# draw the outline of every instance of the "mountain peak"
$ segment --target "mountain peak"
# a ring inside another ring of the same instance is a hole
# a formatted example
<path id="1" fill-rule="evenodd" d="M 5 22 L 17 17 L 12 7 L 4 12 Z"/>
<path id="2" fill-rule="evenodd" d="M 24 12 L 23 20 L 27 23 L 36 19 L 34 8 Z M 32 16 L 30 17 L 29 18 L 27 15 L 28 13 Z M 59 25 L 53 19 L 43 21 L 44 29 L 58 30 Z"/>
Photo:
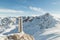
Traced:
<path id="1" fill-rule="evenodd" d="M 51 13 L 45 13 L 44 16 L 48 16 L 46 17 L 51 16 L 53 16 L 49 14 Z"/>

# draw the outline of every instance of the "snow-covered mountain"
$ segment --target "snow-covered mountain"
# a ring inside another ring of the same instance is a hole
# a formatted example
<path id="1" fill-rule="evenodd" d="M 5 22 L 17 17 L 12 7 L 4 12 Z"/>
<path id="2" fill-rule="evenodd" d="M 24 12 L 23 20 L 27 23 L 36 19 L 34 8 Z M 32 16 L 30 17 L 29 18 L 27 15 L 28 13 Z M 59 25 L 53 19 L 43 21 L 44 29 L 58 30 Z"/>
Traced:
<path id="1" fill-rule="evenodd" d="M 17 21 L 18 23 L 18 19 L 15 17 L 7 17 L 3 18 L 0 18 L 0 34 L 9 34 L 17 32 L 18 31 L 17 27 L 18 25 Z M 15 29 L 16 29 L 16 30 L 15 31 Z M 14 30 L 14 31 L 13 32 L 13 30 Z"/>
<path id="2" fill-rule="evenodd" d="M 28 17 L 23 21 L 25 21 L 24 24 L 24 31 L 29 34 L 33 35 L 35 38 L 35 40 L 51 40 L 56 37 L 56 35 L 59 36 L 60 34 L 57 33 L 60 33 L 59 31 L 60 31 L 59 27 L 60 29 L 59 24 L 60 26 L 60 19 L 55 17 L 54 15 L 51 15 L 48 13 L 45 14 L 40 16 L 32 17 Z M 56 39 L 56 40 L 57 40 L 58 39 Z M 54 40 L 55 40 L 55 39 L 54 39 Z"/>
<path id="3" fill-rule="evenodd" d="M 35 40 L 59 40 L 60 38 L 60 18 L 56 17 L 54 16 L 56 15 L 52 15 L 48 13 L 46 13 L 46 14 L 38 16 L 32 17 L 34 16 L 23 17 L 23 28 L 24 32 L 34 36 Z M 14 17 L 7 17 L 3 18 L 0 18 L 0 32 L 1 36 L 2 34 L 6 35 L 16 33 L 18 32 L 18 18 Z"/>

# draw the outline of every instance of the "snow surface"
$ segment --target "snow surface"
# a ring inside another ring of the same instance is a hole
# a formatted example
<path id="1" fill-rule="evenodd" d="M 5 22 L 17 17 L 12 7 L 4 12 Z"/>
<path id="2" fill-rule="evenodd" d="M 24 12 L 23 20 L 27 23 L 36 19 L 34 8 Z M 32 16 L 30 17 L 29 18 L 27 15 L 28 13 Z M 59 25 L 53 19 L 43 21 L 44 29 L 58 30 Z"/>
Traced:
<path id="1" fill-rule="evenodd" d="M 33 16 L 23 17 L 23 28 L 25 33 L 29 34 L 34 36 L 35 40 L 60 40 L 60 17 L 57 17 L 58 15 L 57 16 L 56 15 L 51 15 L 47 13 L 47 14 L 41 15 L 41 16 L 34 16 L 34 17 Z M 18 33 L 18 18 L 15 17 L 5 17 L 5 18 L 0 18 L 0 35 L 9 35 L 14 33 Z M 2 22 L 2 20 L 5 20 Z M 6 20 L 8 19 L 9 21 Z M 6 18 L 8 18 L 6 19 Z M 8 22 L 6 23 L 6 22 Z M 8 24 L 6 25 L 6 24 Z"/>

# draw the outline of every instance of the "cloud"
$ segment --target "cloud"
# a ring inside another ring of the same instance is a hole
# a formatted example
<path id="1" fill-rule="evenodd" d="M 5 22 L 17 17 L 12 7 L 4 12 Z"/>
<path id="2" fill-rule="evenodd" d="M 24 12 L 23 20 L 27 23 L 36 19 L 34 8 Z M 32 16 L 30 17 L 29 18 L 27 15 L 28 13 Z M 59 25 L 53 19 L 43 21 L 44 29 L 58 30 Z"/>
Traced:
<path id="1" fill-rule="evenodd" d="M 6 9 L 0 9 L 0 17 L 12 16 L 10 17 L 15 16 L 20 16 L 25 14 L 25 11 L 18 10 Z"/>
<path id="2" fill-rule="evenodd" d="M 15 10 L 7 9 L 0 9 L 0 12 L 11 13 L 23 13 L 24 11 Z"/>
<path id="3" fill-rule="evenodd" d="M 28 8 L 34 11 L 42 13 L 46 13 L 46 11 L 45 11 L 41 8 L 33 7 L 31 6 Z"/>

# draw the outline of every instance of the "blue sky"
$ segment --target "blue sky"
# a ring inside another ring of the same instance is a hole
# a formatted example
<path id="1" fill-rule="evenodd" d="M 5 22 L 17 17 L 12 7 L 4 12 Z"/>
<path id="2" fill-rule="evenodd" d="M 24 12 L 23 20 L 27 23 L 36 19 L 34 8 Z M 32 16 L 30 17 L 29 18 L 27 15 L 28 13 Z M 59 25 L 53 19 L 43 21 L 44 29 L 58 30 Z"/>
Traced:
<path id="1" fill-rule="evenodd" d="M 0 15 L 3 16 L 22 16 L 20 15 L 25 16 L 36 15 L 40 15 L 45 13 L 48 12 L 52 14 L 59 14 L 60 12 L 60 0 L 0 0 Z"/>

